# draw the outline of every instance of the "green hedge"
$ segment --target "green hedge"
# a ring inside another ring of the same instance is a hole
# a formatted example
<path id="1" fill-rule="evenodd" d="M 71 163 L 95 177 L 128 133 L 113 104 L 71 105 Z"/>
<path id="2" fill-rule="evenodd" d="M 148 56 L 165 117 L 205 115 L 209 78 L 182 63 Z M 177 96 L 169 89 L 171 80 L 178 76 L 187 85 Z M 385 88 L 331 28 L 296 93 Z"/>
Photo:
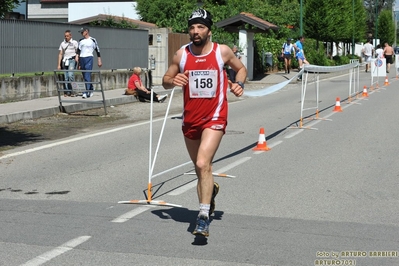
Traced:
<path id="1" fill-rule="evenodd" d="M 277 60 L 277 56 L 281 53 L 281 49 L 286 40 L 284 39 L 277 40 L 273 38 L 264 38 L 264 37 L 255 35 L 255 73 L 262 74 L 270 70 L 264 65 L 262 61 L 264 52 L 271 52 L 273 55 L 273 66 L 280 70 L 284 69 L 284 63 Z M 350 63 L 350 59 L 352 59 L 352 55 L 338 56 L 334 56 L 333 59 L 329 59 L 326 54 L 323 43 L 320 41 L 318 47 L 316 40 L 307 38 L 306 37 L 304 47 L 306 58 L 311 64 L 323 66 L 332 66 L 348 64 Z M 292 69 L 298 68 L 298 62 L 294 57 L 292 60 Z M 353 57 L 356 59 L 359 59 L 358 55 Z"/>

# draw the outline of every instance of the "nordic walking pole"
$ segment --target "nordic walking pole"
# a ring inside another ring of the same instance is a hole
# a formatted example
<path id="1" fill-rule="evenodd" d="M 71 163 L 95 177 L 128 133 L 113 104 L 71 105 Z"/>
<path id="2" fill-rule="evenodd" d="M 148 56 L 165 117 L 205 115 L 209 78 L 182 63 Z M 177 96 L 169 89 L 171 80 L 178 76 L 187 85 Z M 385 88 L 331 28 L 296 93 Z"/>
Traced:
<path id="1" fill-rule="evenodd" d="M 167 109 L 165 115 L 162 127 L 159 138 L 158 142 L 154 156 L 154 160 L 152 164 L 151 170 L 151 178 L 153 172 L 156 160 L 157 155 L 159 150 L 160 145 L 167 119 L 169 111 L 171 105 L 174 92 L 175 88 L 173 88 L 170 96 L 170 100 L 169 100 Z"/>
<path id="2" fill-rule="evenodd" d="M 152 128 L 153 116 L 153 93 L 151 93 L 151 105 L 150 124 L 149 159 L 149 169 L 148 184 L 147 191 L 148 189 L 147 199 L 143 200 L 134 200 L 136 199 L 125 201 L 120 201 L 117 203 L 126 204 L 132 204 L 153 205 L 173 207 L 183 207 L 180 205 L 166 202 L 162 200 L 152 200 L 152 174 L 156 159 L 156 155 L 157 155 L 164 129 L 166 121 L 170 107 L 172 98 L 173 96 L 174 90 L 173 88 L 171 95 L 167 110 L 165 116 L 159 140 L 154 157 L 154 161 L 152 164 L 152 154 L 151 150 L 152 146 L 152 132 L 153 126 Z"/>
<path id="3" fill-rule="evenodd" d="M 150 104 L 151 102 L 150 109 L 150 130 L 149 149 L 149 164 L 148 189 L 148 201 L 151 201 L 152 199 L 152 185 L 151 181 L 152 177 L 152 170 L 151 166 L 152 162 L 152 143 L 153 127 L 152 128 L 153 121 L 153 92 L 151 92 L 150 99 Z"/>

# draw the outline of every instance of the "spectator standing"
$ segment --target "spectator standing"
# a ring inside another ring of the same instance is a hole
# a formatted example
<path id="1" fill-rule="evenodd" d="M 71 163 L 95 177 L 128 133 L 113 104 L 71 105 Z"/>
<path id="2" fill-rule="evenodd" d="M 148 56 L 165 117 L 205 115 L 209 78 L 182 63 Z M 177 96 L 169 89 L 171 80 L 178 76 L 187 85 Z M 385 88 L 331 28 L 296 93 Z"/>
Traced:
<path id="1" fill-rule="evenodd" d="M 89 34 L 89 28 L 83 27 L 78 31 L 82 34 L 83 38 L 79 40 L 78 45 L 78 51 L 77 51 L 79 62 L 79 66 L 81 70 L 93 70 L 93 53 L 95 50 L 98 58 L 98 66 L 101 67 L 102 65 L 100 50 L 97 42 L 95 38 L 91 37 Z M 93 84 L 89 83 L 86 83 L 86 89 L 87 91 L 83 93 L 82 98 L 85 98 L 93 96 L 93 92 L 88 92 L 93 90 Z M 82 74 L 85 82 L 91 82 L 91 72 L 83 72 Z"/>
<path id="2" fill-rule="evenodd" d="M 385 46 L 383 51 L 386 59 L 387 68 L 386 72 L 389 73 L 390 68 L 393 63 L 393 61 L 394 49 L 387 43 L 385 43 Z"/>
<path id="3" fill-rule="evenodd" d="M 288 38 L 286 43 L 283 44 L 282 49 L 282 56 L 284 57 L 285 71 L 286 75 L 288 73 L 289 75 L 290 71 L 291 63 L 291 57 L 293 52 L 295 57 L 295 50 L 294 46 L 291 42 L 291 38 Z"/>
<path id="4" fill-rule="evenodd" d="M 384 58 L 384 50 L 382 49 L 380 44 L 378 44 L 376 48 L 375 53 L 376 58 L 380 59 Z"/>
<path id="5" fill-rule="evenodd" d="M 232 66 L 228 66 L 229 78 L 233 83 L 236 82 L 236 72 L 230 67 Z M 234 54 L 237 58 L 241 60 L 241 56 L 236 45 L 235 44 L 232 48 L 232 50 Z"/>
<path id="6" fill-rule="evenodd" d="M 369 67 L 370 69 L 370 64 L 372 56 L 374 55 L 374 48 L 372 44 L 370 38 L 365 45 L 364 45 L 362 50 L 366 64 L 366 68 L 365 72 L 368 72 Z"/>
<path id="7" fill-rule="evenodd" d="M 181 86 L 183 90 L 183 110 L 182 129 L 187 150 L 192 161 L 198 178 L 197 189 L 199 204 L 199 213 L 193 235 L 209 236 L 210 215 L 214 212 L 215 204 L 215 197 L 219 190 L 219 185 L 215 183 L 212 173 L 212 161 L 224 134 L 227 123 L 228 110 L 227 93 L 227 88 L 230 84 L 230 91 L 237 97 L 242 96 L 247 73 L 246 68 L 228 46 L 210 41 L 211 35 L 212 17 L 210 13 L 203 9 L 198 9 L 192 13 L 188 21 L 188 32 L 192 42 L 175 53 L 171 64 L 163 77 L 163 87 L 168 90 L 176 86 Z M 236 83 L 228 82 L 226 73 L 223 65 L 229 65 L 236 73 Z"/>
<path id="8" fill-rule="evenodd" d="M 64 33 L 64 41 L 60 43 L 58 57 L 57 68 L 58 70 L 62 69 L 75 70 L 76 66 L 76 58 L 78 46 L 78 42 L 72 39 L 72 35 L 70 30 L 66 30 Z M 69 81 L 69 83 L 63 84 L 65 89 L 64 96 L 73 96 L 72 91 L 72 87 L 70 82 L 74 81 L 74 71 L 66 71 L 65 74 L 65 81 Z"/>
<path id="9" fill-rule="evenodd" d="M 165 95 L 161 96 L 152 91 L 150 90 L 152 89 L 147 89 L 142 83 L 140 76 L 143 70 L 139 67 L 134 67 L 133 69 L 133 73 L 128 82 L 128 89 L 125 90 L 125 95 L 133 95 L 136 93 L 138 97 L 140 102 L 144 102 L 152 100 L 151 99 L 151 93 L 153 93 L 153 101 L 158 102 L 164 102 L 167 97 L 167 95 Z"/>

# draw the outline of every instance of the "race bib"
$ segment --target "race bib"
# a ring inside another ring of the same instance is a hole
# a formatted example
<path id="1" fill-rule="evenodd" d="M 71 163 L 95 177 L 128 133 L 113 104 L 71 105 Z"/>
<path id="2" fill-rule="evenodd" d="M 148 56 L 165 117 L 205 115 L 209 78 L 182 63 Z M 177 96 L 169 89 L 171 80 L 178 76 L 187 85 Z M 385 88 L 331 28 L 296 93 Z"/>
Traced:
<path id="1" fill-rule="evenodd" d="M 216 96 L 217 80 L 217 70 L 190 70 L 189 73 L 189 89 L 191 98 L 212 98 Z"/>

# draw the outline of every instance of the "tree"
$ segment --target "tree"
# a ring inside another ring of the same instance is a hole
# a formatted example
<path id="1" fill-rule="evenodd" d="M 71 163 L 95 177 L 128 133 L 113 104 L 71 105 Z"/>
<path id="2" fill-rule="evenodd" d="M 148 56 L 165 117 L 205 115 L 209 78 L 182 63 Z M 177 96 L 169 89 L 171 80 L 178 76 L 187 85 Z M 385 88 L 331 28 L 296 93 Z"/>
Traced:
<path id="1" fill-rule="evenodd" d="M 91 22 L 90 25 L 95 26 L 102 26 L 114 28 L 122 28 L 126 29 L 130 28 L 133 29 L 138 28 L 138 26 L 130 22 L 123 17 L 121 18 L 123 19 L 116 19 L 112 16 L 110 15 L 104 20 L 100 20 Z"/>
<path id="2" fill-rule="evenodd" d="M 192 11 L 197 7 L 195 1 L 185 0 L 163 1 L 165 0 L 154 0 L 150 1 L 146 0 L 137 0 L 137 6 L 136 8 L 143 21 L 144 21 L 156 24 L 159 27 L 171 28 L 175 32 L 187 32 L 187 20 Z"/>
<path id="3" fill-rule="evenodd" d="M 331 41 L 340 42 L 346 42 L 352 40 L 354 21 L 352 9 L 352 2 L 345 0 L 337 0 L 333 1 L 325 0 L 322 1 L 318 0 L 308 0 L 306 3 L 305 15 L 306 19 L 304 25 L 306 36 L 319 40 L 333 42 Z"/>
<path id="4" fill-rule="evenodd" d="M 331 21 L 326 20 L 328 10 L 326 5 L 325 1 L 315 0 L 309 0 L 305 2 L 304 13 L 304 18 L 306 18 L 304 21 L 304 35 L 308 37 L 313 38 L 317 40 L 326 40 L 329 35 L 326 31 L 328 25 Z"/>
<path id="5" fill-rule="evenodd" d="M 378 16 L 383 9 L 392 10 L 393 2 L 394 4 L 395 0 L 364 0 L 364 7 L 366 8 L 367 24 L 367 31 L 369 35 L 373 35 L 375 31 L 375 27 L 377 19 Z"/>
<path id="6" fill-rule="evenodd" d="M 137 9 L 143 21 L 154 23 L 159 27 L 171 28 L 174 32 L 187 33 L 187 20 L 193 10 L 198 9 L 198 4 L 212 13 L 214 22 L 218 22 L 232 17 L 244 12 L 250 13 L 279 27 L 278 33 L 271 31 L 265 34 L 255 34 L 255 50 L 262 51 L 270 51 L 274 54 L 279 53 L 282 44 L 287 37 L 292 38 L 299 37 L 300 9 L 300 0 L 196 0 L 176 0 L 172 1 L 158 0 L 137 0 Z M 364 1 L 378 1 L 374 0 L 303 0 L 304 6 L 304 22 L 305 36 L 319 40 L 311 43 L 318 45 L 319 41 L 352 43 L 352 39 L 358 42 L 365 39 L 366 19 Z M 227 45 L 238 44 L 238 35 L 213 26 L 212 31 L 212 40 Z M 314 56 L 323 56 L 323 46 Z M 309 50 L 316 49 L 309 44 Z M 252 26 L 247 25 L 247 30 Z"/>
<path id="7" fill-rule="evenodd" d="M 4 18 L 5 14 L 12 11 L 12 10 L 20 5 L 20 2 L 24 2 L 26 1 L 14 0 L 2 0 L 0 4 L 0 18 Z"/>
<path id="8" fill-rule="evenodd" d="M 353 27 L 354 35 L 355 42 L 360 42 L 366 39 L 367 39 L 366 32 L 367 34 L 367 26 L 365 23 L 367 16 L 366 12 L 367 12 L 363 4 L 363 0 L 354 0 L 354 18 L 355 18 Z"/>
<path id="9" fill-rule="evenodd" d="M 388 43 L 392 45 L 394 43 L 395 35 L 395 27 L 394 22 L 392 18 L 392 12 L 388 10 L 384 10 L 380 13 L 378 23 L 378 36 L 376 36 L 380 39 L 380 43 L 383 45 L 384 43 Z"/>
<path id="10" fill-rule="evenodd" d="M 275 0 L 273 5 L 263 0 L 203 0 L 201 2 L 203 7 L 212 13 L 214 22 L 220 21 L 236 15 L 242 12 L 247 12 L 279 26 L 281 25 L 281 35 L 287 37 L 290 33 L 286 26 L 297 26 L 299 19 L 299 5 L 297 0 Z M 196 1 L 188 0 L 177 0 L 173 1 L 155 0 L 151 1 L 145 0 L 137 0 L 137 9 L 143 21 L 151 22 L 160 27 L 166 27 L 171 28 L 175 32 L 187 32 L 187 20 L 192 11 L 198 7 Z M 221 29 L 213 28 L 213 38 L 223 34 Z"/>
<path id="11" fill-rule="evenodd" d="M 338 42 L 351 43 L 353 39 L 356 41 L 364 40 L 365 36 L 365 29 L 364 25 L 365 17 L 365 11 L 363 6 L 361 0 L 347 1 L 349 0 L 337 0 L 333 1 L 325 0 L 307 0 L 304 13 L 306 18 L 304 25 L 305 32 L 307 37 L 313 38 L 319 41 L 340 43 Z M 318 41 L 317 45 L 316 49 L 318 49 Z"/>

